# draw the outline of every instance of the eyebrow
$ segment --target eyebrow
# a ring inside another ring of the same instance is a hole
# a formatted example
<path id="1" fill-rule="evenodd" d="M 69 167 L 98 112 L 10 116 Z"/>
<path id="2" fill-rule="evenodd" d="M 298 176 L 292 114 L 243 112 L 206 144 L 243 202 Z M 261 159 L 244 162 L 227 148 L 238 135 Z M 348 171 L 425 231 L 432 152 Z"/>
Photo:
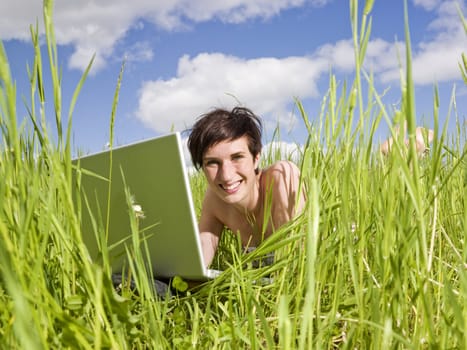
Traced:
<path id="1" fill-rule="evenodd" d="M 231 157 L 236 156 L 243 155 L 247 153 L 248 152 L 242 151 L 237 151 L 239 152 L 235 152 L 230 155 Z"/>
<path id="2" fill-rule="evenodd" d="M 210 161 L 217 161 L 220 159 L 216 157 L 204 157 L 203 156 L 202 161 L 203 164 Z"/>
<path id="3" fill-rule="evenodd" d="M 229 157 L 231 157 L 243 155 L 247 154 L 249 152 L 243 151 L 239 151 L 229 154 Z M 218 157 L 211 156 L 213 157 L 211 157 L 207 156 L 202 157 L 203 161 L 212 160 L 216 160 L 221 159 Z"/>

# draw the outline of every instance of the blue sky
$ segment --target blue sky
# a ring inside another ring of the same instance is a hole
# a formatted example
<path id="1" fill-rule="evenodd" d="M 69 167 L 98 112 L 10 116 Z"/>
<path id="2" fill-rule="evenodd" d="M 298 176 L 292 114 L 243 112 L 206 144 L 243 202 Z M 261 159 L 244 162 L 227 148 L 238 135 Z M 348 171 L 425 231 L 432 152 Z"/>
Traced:
<path id="1" fill-rule="evenodd" d="M 329 84 L 328 80 L 330 69 L 336 76 L 339 84 L 352 83 L 354 76 L 353 52 L 349 14 L 349 1 L 337 0 L 161 0 L 157 1 L 143 0 L 76 0 L 72 1 L 56 1 L 54 17 L 60 64 L 63 70 L 62 88 L 65 120 L 73 91 L 92 55 L 96 55 L 94 65 L 78 99 L 73 118 L 73 148 L 88 152 L 101 151 L 109 139 L 109 123 L 114 92 L 122 61 L 126 61 L 115 125 L 115 144 L 120 145 L 163 134 L 171 130 L 184 130 L 190 127 L 198 116 L 216 107 L 230 108 L 240 102 L 264 118 L 267 138 L 278 124 L 281 128 L 281 138 L 288 142 L 303 142 L 306 136 L 303 123 L 294 109 L 294 96 L 302 100 L 310 120 L 316 120 Z M 436 83 L 440 93 L 440 122 L 447 120 L 453 90 L 455 94 L 458 117 L 462 120 L 467 115 L 467 88 L 462 79 L 458 65 L 462 52 L 467 53 L 467 37 L 457 13 L 457 5 L 466 17 L 467 0 L 407 0 L 410 25 L 417 115 L 421 124 L 431 126 L 433 122 L 433 90 Z M 388 109 L 397 108 L 400 98 L 399 64 L 396 43 L 404 44 L 404 0 L 376 0 L 371 14 L 373 23 L 365 68 L 374 72 L 378 92 L 388 91 L 382 99 Z M 29 36 L 29 25 L 42 19 L 41 0 L 16 0 L 0 2 L 0 33 L 17 87 L 19 114 L 25 116 L 21 97 L 29 98 L 26 64 L 32 64 L 33 54 Z M 50 126 L 54 123 L 51 93 L 46 104 Z M 388 135 L 384 120 L 376 136 L 381 140 Z M 359 0 L 360 14 L 365 1 Z M 455 115 L 451 113 L 450 117 L 452 129 Z M 43 45 L 44 63 L 46 50 Z"/>

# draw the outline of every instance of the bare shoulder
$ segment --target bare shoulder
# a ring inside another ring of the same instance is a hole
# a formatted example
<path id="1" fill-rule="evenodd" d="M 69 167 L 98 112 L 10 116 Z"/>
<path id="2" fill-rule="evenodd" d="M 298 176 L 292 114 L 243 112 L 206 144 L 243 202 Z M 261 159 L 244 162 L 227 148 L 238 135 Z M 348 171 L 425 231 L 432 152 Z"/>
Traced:
<path id="1" fill-rule="evenodd" d="M 297 165 L 291 161 L 286 160 L 282 160 L 273 164 L 267 168 L 263 170 L 263 175 L 267 183 L 268 183 L 272 180 L 278 185 L 277 181 L 283 182 L 283 184 L 291 184 L 291 180 L 294 183 L 299 181 L 300 175 L 300 171 Z"/>
<path id="2" fill-rule="evenodd" d="M 277 228 L 289 221 L 298 214 L 302 212 L 305 205 L 306 197 L 304 187 L 300 187 L 300 171 L 297 165 L 290 161 L 283 160 L 275 163 L 263 171 L 263 179 L 262 183 L 263 187 L 263 191 L 266 199 L 270 194 L 273 199 L 271 207 L 273 226 Z"/>
<path id="3" fill-rule="evenodd" d="M 300 185 L 300 171 L 297 165 L 291 161 L 283 160 L 275 163 L 263 170 L 261 183 L 264 191 L 267 192 L 271 189 L 275 196 L 281 196 L 285 198 L 296 195 Z"/>

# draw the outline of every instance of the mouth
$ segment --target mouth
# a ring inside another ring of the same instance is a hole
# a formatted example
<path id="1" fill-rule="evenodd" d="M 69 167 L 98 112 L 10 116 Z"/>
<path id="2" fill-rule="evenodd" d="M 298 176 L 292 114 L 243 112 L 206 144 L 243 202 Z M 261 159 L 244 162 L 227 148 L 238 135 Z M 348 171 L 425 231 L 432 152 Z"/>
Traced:
<path id="1" fill-rule="evenodd" d="M 235 193 L 238 189 L 242 181 L 243 180 L 240 180 L 235 182 L 227 184 L 221 184 L 219 185 L 223 190 L 229 194 Z"/>

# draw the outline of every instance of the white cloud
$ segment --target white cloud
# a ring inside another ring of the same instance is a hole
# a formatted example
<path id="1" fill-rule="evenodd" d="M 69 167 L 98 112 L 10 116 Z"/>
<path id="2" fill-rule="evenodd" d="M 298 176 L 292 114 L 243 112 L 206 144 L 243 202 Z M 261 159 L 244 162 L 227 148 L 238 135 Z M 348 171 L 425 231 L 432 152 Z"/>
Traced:
<path id="1" fill-rule="evenodd" d="M 434 36 L 434 40 L 421 42 L 417 44 L 412 43 L 412 66 L 414 83 L 418 85 L 430 85 L 434 83 L 461 79 L 458 65 L 462 52 L 466 52 L 467 44 L 467 36 L 457 13 L 456 1 L 419 1 L 415 3 L 430 9 L 436 9 L 436 19 L 428 26 Z M 400 77 L 400 65 L 405 68 L 405 42 L 390 42 L 380 39 L 373 39 L 368 43 L 364 66 L 367 71 L 371 71 L 377 74 L 377 78 L 384 83 L 399 81 Z M 317 50 L 317 56 L 327 60 L 332 67 L 345 72 L 352 71 L 354 66 L 354 58 L 353 45 L 350 40 L 343 40 L 333 44 L 325 45 Z"/>
<path id="2" fill-rule="evenodd" d="M 188 56 L 184 56 L 179 60 L 177 76 L 168 80 L 148 81 L 144 83 L 140 92 L 139 107 L 136 116 L 155 131 L 164 132 L 172 129 L 183 130 L 190 127 L 196 117 L 216 106 L 230 108 L 239 103 L 247 106 L 260 115 L 268 115 L 286 123 L 291 122 L 287 107 L 295 97 L 302 99 L 318 95 L 316 82 L 322 72 L 327 70 L 327 66 L 323 60 L 316 61 L 306 57 L 290 57 L 282 59 L 272 58 L 262 58 L 246 60 L 218 53 L 210 54 L 204 53 L 192 58 Z"/>
<path id="3" fill-rule="evenodd" d="M 94 72 L 102 68 L 113 53 L 116 44 L 139 20 L 143 19 L 161 28 L 168 30 L 183 28 L 194 22 L 206 21 L 216 18 L 226 22 L 239 23 L 254 18 L 269 18 L 288 8 L 301 6 L 307 3 L 317 6 L 323 6 L 328 0 L 237 0 L 222 1 L 202 0 L 166 0 L 162 1 L 144 0 L 74 0 L 72 1 L 55 1 L 54 21 L 56 33 L 57 43 L 65 45 L 72 44 L 75 50 L 70 59 L 69 64 L 71 68 L 85 69 L 94 53 L 96 57 L 93 67 Z M 38 20 L 42 29 L 42 1 L 22 0 L 0 1 L 0 11 L 2 18 L 0 22 L 0 36 L 3 40 L 16 39 L 27 40 L 29 36 L 29 26 Z"/>
<path id="4" fill-rule="evenodd" d="M 269 18 L 288 8 L 297 7 L 307 4 L 321 7 L 332 0 L 235 0 L 223 1 L 201 0 L 166 0 L 162 1 L 136 0 L 129 2 L 125 0 L 75 0 L 73 1 L 56 1 L 54 17 L 57 42 L 61 44 L 72 45 L 75 49 L 69 60 L 69 67 L 83 70 L 88 64 L 92 56 L 96 54 L 92 72 L 96 73 L 100 69 L 114 56 L 118 41 L 123 39 L 130 29 L 135 28 L 143 20 L 166 30 L 185 28 L 194 23 L 211 20 L 215 18 L 225 22 L 238 23 L 254 18 Z M 414 52 L 413 59 L 415 83 L 424 84 L 451 79 L 458 76 L 457 62 L 461 51 L 466 47 L 466 37 L 458 17 L 456 5 L 465 6 L 465 1 L 442 0 L 413 0 L 414 4 L 428 11 L 435 11 L 438 17 L 430 26 L 436 36 L 432 42 L 425 42 L 413 47 Z M 0 1 L 0 12 L 2 16 L 0 23 L 0 38 L 6 40 L 14 38 L 24 40 L 29 39 L 29 25 L 39 21 L 40 27 L 42 22 L 42 2 L 28 0 Z M 368 66 L 377 71 L 383 71 L 382 80 L 387 81 L 399 79 L 397 59 L 393 44 L 376 39 L 370 45 L 366 59 Z M 351 42 L 343 40 L 334 44 L 323 46 L 316 56 L 328 59 L 329 66 L 347 71 L 353 68 L 353 50 Z M 126 57 L 131 60 L 150 60 L 153 56 L 152 51 L 141 43 L 137 54 Z M 372 46 L 376 51 L 372 58 Z"/>
<path id="5" fill-rule="evenodd" d="M 2 40 L 15 39 L 25 40 L 30 38 L 29 26 L 31 25 L 35 26 L 36 22 L 42 23 L 42 1 L 15 0 L 17 1 L 0 1 L 0 12 L 1 16 L 0 25 L 0 37 Z"/>
<path id="6" fill-rule="evenodd" d="M 146 125 L 160 132 L 168 131 L 173 128 L 178 130 L 189 128 L 193 122 L 194 118 L 215 106 L 230 108 L 239 102 L 251 108 L 260 115 L 267 117 L 266 124 L 274 128 L 278 123 L 289 124 L 294 123 L 294 116 L 287 110 L 294 97 L 302 99 L 318 96 L 317 81 L 330 70 L 352 74 L 355 66 L 352 40 L 341 40 L 333 44 L 327 44 L 317 49 L 313 55 L 305 57 L 243 59 L 221 54 L 201 54 L 195 57 L 183 56 L 179 61 L 177 75 L 171 79 L 145 82 L 140 92 L 139 108 L 136 114 Z M 457 63 L 461 53 L 467 46 L 466 36 L 452 6 L 448 6 L 448 2 L 444 2 L 437 9 L 438 16 L 431 26 L 437 29 L 434 40 L 430 42 L 423 42 L 413 48 L 413 75 L 415 84 L 430 84 L 447 80 L 460 79 Z M 400 64 L 405 65 L 404 43 L 389 42 L 381 39 L 374 39 L 369 42 L 365 58 L 365 70 L 374 72 L 378 80 L 386 84 L 400 81 Z"/>
<path id="7" fill-rule="evenodd" d="M 259 114 L 268 116 L 267 122 L 277 127 L 277 121 L 288 124 L 293 123 L 294 117 L 288 109 L 294 96 L 302 99 L 318 96 L 317 81 L 331 69 L 351 73 L 354 68 L 354 48 L 351 40 L 341 40 L 321 47 L 310 57 L 268 58 L 244 59 L 219 53 L 203 54 L 194 57 L 184 56 L 179 59 L 178 71 L 175 77 L 165 80 L 147 81 L 142 85 L 137 115 L 145 124 L 158 131 L 189 129 L 195 117 L 215 106 L 231 107 L 239 102 L 251 108 Z M 323 6 L 330 0 L 231 0 L 227 1 L 193 0 L 134 0 L 130 2 L 122 0 L 73 0 L 75 1 L 56 1 L 55 18 L 56 39 L 59 44 L 71 44 L 75 50 L 69 61 L 69 67 L 84 69 L 95 52 L 96 57 L 93 67 L 94 73 L 103 67 L 109 59 L 124 56 L 130 61 L 152 60 L 154 53 L 146 42 L 134 43 L 131 48 L 121 48 L 117 45 L 131 28 L 136 29 L 144 20 L 166 30 L 175 30 L 215 18 L 225 22 L 242 22 L 252 18 L 270 18 L 287 8 L 301 6 L 306 3 L 316 6 Z M 415 84 L 430 84 L 451 79 L 461 79 L 457 65 L 462 51 L 466 52 L 467 38 L 461 25 L 454 0 L 413 0 L 414 4 L 436 13 L 437 17 L 430 25 L 434 39 L 413 45 L 413 72 Z M 29 35 L 28 26 L 37 20 L 42 21 L 41 2 L 28 0 L 0 1 L 0 37 L 5 40 L 12 38 L 27 39 Z M 395 43 L 376 38 L 370 41 L 365 59 L 365 68 L 376 73 L 376 78 L 385 83 L 399 81 L 398 55 Z M 404 48 L 401 42 L 401 60 L 404 65 Z"/>
<path id="8" fill-rule="evenodd" d="M 417 6 L 423 7 L 425 9 L 429 11 L 432 10 L 438 6 L 441 0 L 413 0 L 413 3 Z"/>
<path id="9" fill-rule="evenodd" d="M 343 71 L 351 71 L 354 69 L 355 65 L 353 44 L 351 40 L 341 40 L 333 44 L 326 44 L 316 50 L 316 56 L 328 63 L 329 68 L 342 70 Z"/>
<path id="10" fill-rule="evenodd" d="M 428 26 L 433 31 L 434 39 L 430 41 L 425 41 L 421 42 L 416 45 L 412 44 L 412 57 L 413 79 L 415 84 L 420 85 L 430 85 L 434 83 L 460 79 L 461 77 L 458 65 L 462 52 L 466 52 L 467 44 L 467 37 L 459 17 L 457 10 L 457 4 L 462 5 L 457 1 L 423 1 L 419 0 L 418 3 L 430 9 L 436 9 L 437 18 Z M 399 79 L 399 67 L 396 60 L 393 60 L 393 67 L 388 66 L 382 73 L 381 80 L 387 82 Z M 403 66 L 405 66 L 405 46 L 400 49 L 401 58 Z"/>
<path id="11" fill-rule="evenodd" d="M 269 160 L 273 162 L 278 160 L 285 159 L 291 160 L 298 163 L 302 157 L 304 149 L 303 145 L 295 143 L 280 141 L 274 141 L 263 145 L 262 154 L 262 159 L 268 164 L 272 163 Z"/>
<path id="12" fill-rule="evenodd" d="M 118 57 L 117 61 L 120 62 L 124 60 L 127 62 L 135 62 L 150 61 L 154 58 L 154 53 L 148 42 L 137 42 L 132 45 L 124 48 L 124 52 L 122 53 L 122 57 Z"/>
<path id="13" fill-rule="evenodd" d="M 436 19 L 428 26 L 435 38 L 430 41 L 423 41 L 417 44 L 412 43 L 412 66 L 414 83 L 418 85 L 430 85 L 434 83 L 461 79 L 458 65 L 462 52 L 467 52 L 467 37 L 459 17 L 456 4 L 463 5 L 459 2 L 450 0 L 440 1 L 419 0 L 413 2 L 427 9 L 436 10 Z M 367 71 L 371 71 L 377 74 L 377 79 L 384 83 L 399 81 L 400 77 L 400 66 L 405 67 L 405 42 L 390 42 L 377 38 L 370 40 L 366 52 L 364 66 Z M 317 50 L 315 56 L 327 61 L 332 68 L 345 72 L 350 72 L 355 68 L 353 44 L 351 40 L 342 40 L 332 44 L 324 45 Z"/>

